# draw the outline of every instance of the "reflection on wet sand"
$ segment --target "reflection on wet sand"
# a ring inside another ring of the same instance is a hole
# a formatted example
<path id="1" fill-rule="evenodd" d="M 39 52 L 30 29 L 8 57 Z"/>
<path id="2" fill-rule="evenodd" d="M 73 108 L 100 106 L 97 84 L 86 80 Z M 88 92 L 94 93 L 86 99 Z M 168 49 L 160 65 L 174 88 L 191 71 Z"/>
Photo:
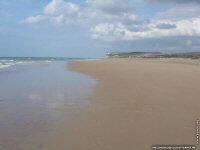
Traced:
<path id="1" fill-rule="evenodd" d="M 73 121 L 73 116 L 77 114 L 81 109 L 85 109 L 89 104 L 88 97 L 95 82 L 94 80 L 86 76 L 71 72 L 65 69 L 66 62 L 53 62 L 50 64 L 42 64 L 39 66 L 31 66 L 31 69 L 15 68 L 21 71 L 12 71 L 0 74 L 0 123 L 0 150 L 14 150 L 50 149 L 48 141 L 45 139 L 52 136 L 57 132 L 59 132 L 63 138 L 65 132 Z M 56 141 L 55 143 L 50 145 L 56 145 Z"/>

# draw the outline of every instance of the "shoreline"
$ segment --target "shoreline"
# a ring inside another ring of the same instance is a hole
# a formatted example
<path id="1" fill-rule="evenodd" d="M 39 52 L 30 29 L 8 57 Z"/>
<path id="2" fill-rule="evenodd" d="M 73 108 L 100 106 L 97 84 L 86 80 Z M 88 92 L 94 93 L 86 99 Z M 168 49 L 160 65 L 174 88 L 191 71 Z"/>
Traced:
<path id="1" fill-rule="evenodd" d="M 76 120 L 84 110 L 86 110 L 90 102 L 88 97 L 92 91 L 95 82 L 87 76 L 82 74 L 76 73 L 66 69 L 66 64 L 69 62 L 63 61 L 52 61 L 51 63 L 41 62 L 19 66 L 14 66 L 5 70 L 0 71 L 0 79 L 1 83 L 0 88 L 0 134 L 1 132 L 0 141 L 0 150 L 34 150 L 38 149 L 47 150 L 66 150 L 68 146 L 66 144 L 65 138 L 70 135 L 67 133 L 76 122 Z"/>
<path id="2" fill-rule="evenodd" d="M 173 61 L 170 59 L 164 60 L 128 59 L 123 59 L 108 59 L 89 61 L 71 61 L 69 65 L 70 70 L 86 74 L 95 78 L 98 82 L 91 98 L 91 104 L 88 109 L 88 110 L 82 113 L 70 132 L 70 137 L 65 140 L 69 141 L 68 147 L 71 149 L 81 149 L 79 148 L 90 150 L 114 149 L 118 150 L 125 149 L 142 149 L 140 150 L 150 149 L 153 144 L 195 144 L 195 121 L 200 115 L 200 106 L 197 105 L 200 97 L 200 72 L 199 61 L 174 59 Z"/>

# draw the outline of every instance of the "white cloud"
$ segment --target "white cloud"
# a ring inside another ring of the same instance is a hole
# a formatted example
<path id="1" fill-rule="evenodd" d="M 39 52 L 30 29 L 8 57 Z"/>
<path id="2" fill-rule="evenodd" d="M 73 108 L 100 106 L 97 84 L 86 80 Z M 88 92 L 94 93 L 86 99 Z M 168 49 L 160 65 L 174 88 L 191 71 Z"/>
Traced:
<path id="1" fill-rule="evenodd" d="M 21 23 L 34 24 L 42 21 L 43 19 L 44 21 L 44 17 L 40 15 L 36 16 L 31 16 L 22 21 L 21 22 Z"/>
<path id="2" fill-rule="evenodd" d="M 147 24 L 145 25 L 147 29 L 148 30 L 140 31 L 135 31 L 128 29 L 126 25 L 119 25 L 109 24 L 109 28 L 108 26 L 105 22 L 105 24 L 100 24 L 95 27 L 91 30 L 93 33 L 93 37 L 96 38 L 107 40 L 111 40 L 109 39 L 116 40 L 132 40 L 142 38 L 162 37 L 169 36 L 200 36 L 200 18 L 194 18 L 190 20 L 184 20 L 173 22 L 169 20 L 153 21 L 149 24 Z M 160 24 L 171 24 L 173 23 L 175 27 L 173 28 L 164 28 L 166 29 L 156 27 Z M 109 32 L 109 36 L 108 34 Z"/>
<path id="3" fill-rule="evenodd" d="M 59 24 L 57 23 L 69 25 L 72 24 L 72 25 L 77 24 L 87 24 L 87 23 L 91 24 L 98 23 L 104 21 L 116 22 L 116 23 L 120 21 L 125 22 L 130 24 L 131 23 L 136 22 L 139 20 L 135 14 L 130 12 L 129 9 L 129 1 L 131 0 L 123 0 L 125 1 L 117 0 L 109 0 L 105 1 L 99 0 L 86 0 L 82 5 L 64 1 L 65 0 L 52 0 L 44 9 L 42 14 L 38 15 L 44 19 L 39 19 L 38 16 L 31 16 L 24 20 L 23 22 L 31 24 L 40 22 L 44 21 Z M 28 21 L 34 19 L 38 21 Z"/>
<path id="4" fill-rule="evenodd" d="M 45 14 L 50 15 L 54 15 L 62 13 L 71 14 L 75 13 L 79 10 L 79 6 L 73 3 L 62 1 L 64 0 L 53 0 L 45 7 L 44 12 Z"/>
<path id="5" fill-rule="evenodd" d="M 56 17 L 55 16 L 55 21 L 60 24 L 61 22 L 62 24 L 65 20 L 65 18 L 64 14 L 62 14 L 60 15 Z"/>
<path id="6" fill-rule="evenodd" d="M 100 38 L 109 39 L 109 36 L 111 36 L 113 35 L 113 31 L 115 30 L 115 26 L 112 24 L 107 23 L 104 23 L 100 24 L 97 25 L 93 28 L 91 30 L 93 33 L 92 37 L 96 39 Z M 110 37 L 110 38 L 110 40 L 114 40 L 112 39 L 111 38 L 113 38 L 114 37 Z"/>
<path id="7" fill-rule="evenodd" d="M 37 16 L 31 16 L 25 19 L 23 23 L 31 24 L 35 24 L 40 22 L 44 22 L 63 25 L 83 25 L 91 31 L 91 37 L 95 39 L 100 39 L 112 41 L 117 40 L 133 40 L 141 38 L 165 37 L 176 36 L 200 36 L 200 17 L 195 13 L 200 11 L 199 7 L 195 6 L 192 10 L 193 3 L 192 5 L 180 5 L 184 8 L 179 7 L 176 5 L 164 12 L 158 14 L 150 19 L 144 19 L 136 15 L 130 8 L 130 2 L 133 0 L 105 0 L 107 1 L 99 0 L 86 0 L 82 5 L 69 2 L 62 0 L 53 0 L 44 8 L 43 13 Z"/>
<path id="8" fill-rule="evenodd" d="M 61 0 L 52 0 L 52 2 L 51 2 L 45 7 L 44 12 L 47 14 L 53 14 L 57 11 L 58 7 L 59 9 L 61 5 L 62 7 L 62 2 L 64 1 Z"/>
<path id="9" fill-rule="evenodd" d="M 44 9 L 42 14 L 35 16 L 30 16 L 21 22 L 29 24 L 34 24 L 42 22 L 44 22 L 56 24 L 61 24 L 59 25 L 66 24 L 73 24 L 76 20 L 78 16 L 79 10 L 79 5 L 78 5 L 74 3 L 68 2 L 63 1 L 65 0 L 52 0 Z"/>

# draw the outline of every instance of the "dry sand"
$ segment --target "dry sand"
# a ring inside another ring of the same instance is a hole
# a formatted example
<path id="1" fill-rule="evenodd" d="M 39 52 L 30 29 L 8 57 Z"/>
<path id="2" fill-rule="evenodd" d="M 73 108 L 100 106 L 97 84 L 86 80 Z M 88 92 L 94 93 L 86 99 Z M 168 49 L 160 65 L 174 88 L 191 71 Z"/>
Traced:
<path id="1" fill-rule="evenodd" d="M 134 59 L 106 59 L 104 60 L 71 62 L 69 66 L 71 70 L 83 73 L 91 76 L 98 81 L 97 86 L 94 93 L 91 97 L 91 103 L 87 110 L 81 113 L 75 124 L 73 125 L 65 138 L 67 148 L 71 150 L 146 150 L 150 149 L 153 144 L 196 144 L 196 119 L 200 117 L 200 66 L 198 61 L 186 60 L 156 60 Z"/>

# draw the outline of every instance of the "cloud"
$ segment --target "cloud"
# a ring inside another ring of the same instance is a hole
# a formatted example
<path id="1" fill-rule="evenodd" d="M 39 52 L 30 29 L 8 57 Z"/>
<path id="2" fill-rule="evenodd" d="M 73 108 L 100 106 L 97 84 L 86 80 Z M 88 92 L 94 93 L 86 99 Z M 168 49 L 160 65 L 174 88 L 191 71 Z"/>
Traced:
<path id="1" fill-rule="evenodd" d="M 20 22 L 30 24 L 35 24 L 39 23 L 44 22 L 62 25 L 63 24 L 73 24 L 76 19 L 78 19 L 79 11 L 79 5 L 78 5 L 74 3 L 68 2 L 63 1 L 65 0 L 52 0 L 44 9 L 42 14 L 34 16 L 30 16 Z"/>
<path id="2" fill-rule="evenodd" d="M 101 38 L 99 39 L 110 40 L 114 40 L 115 36 L 114 38 L 114 32 L 116 28 L 114 24 L 104 23 L 100 24 L 99 24 L 95 26 L 95 27 L 91 29 L 92 34 L 93 32 L 92 36 L 94 39 L 98 39 Z"/>
<path id="3" fill-rule="evenodd" d="M 21 23 L 34 24 L 42 21 L 43 19 L 44 21 L 44 17 L 40 15 L 36 16 L 31 16 L 22 21 L 21 22 Z"/>
<path id="4" fill-rule="evenodd" d="M 62 0 L 53 0 L 45 7 L 44 12 L 45 14 L 50 15 L 54 15 L 62 13 L 69 14 L 69 15 L 72 14 L 76 13 L 79 9 L 79 6 L 75 4 L 70 2 L 66 2 Z"/>
<path id="5" fill-rule="evenodd" d="M 155 26 L 160 29 L 169 29 L 176 28 L 176 25 L 175 24 L 165 23 L 161 23 Z"/>
<path id="6" fill-rule="evenodd" d="M 130 0 L 105 0 L 107 1 L 99 0 L 86 0 L 86 4 L 91 8 L 92 8 L 103 11 L 103 12 L 107 12 L 113 14 L 117 14 L 122 13 L 128 10 L 126 9 L 129 9 L 129 4 Z"/>
<path id="7" fill-rule="evenodd" d="M 151 2 L 165 3 L 175 3 L 182 4 L 195 3 L 199 3 L 200 5 L 200 1 L 198 0 L 147 0 Z"/>
<path id="8" fill-rule="evenodd" d="M 188 19 L 196 17 L 199 17 L 200 15 L 200 6 L 198 5 L 192 4 L 188 4 L 186 5 L 175 5 L 172 7 L 171 7 L 167 10 L 163 12 L 158 12 L 156 16 L 157 18 L 158 19 L 168 19 L 175 20 Z"/>
<path id="9" fill-rule="evenodd" d="M 104 21 L 115 22 L 115 23 L 119 22 L 123 22 L 127 24 L 140 23 L 142 20 L 139 19 L 134 13 L 130 12 L 129 5 L 130 0 L 123 0 L 125 1 L 117 0 L 109 0 L 105 1 L 99 0 L 86 0 L 82 5 L 80 4 L 76 4 L 71 2 L 67 2 L 63 0 L 53 0 L 44 8 L 43 13 L 37 16 L 30 16 L 21 22 L 23 22 L 28 24 L 32 24 L 42 22 L 48 22 L 56 24 L 75 25 L 76 23 L 76 25 L 80 24 L 81 25 L 88 24 L 100 23 L 98 22 Z"/>
<path id="10" fill-rule="evenodd" d="M 172 25 L 172 22 L 168 20 L 157 21 L 153 21 L 149 24 L 145 25 L 147 30 L 141 31 L 135 31 L 128 29 L 125 25 L 119 24 L 118 25 L 110 24 L 100 24 L 95 27 L 91 30 L 93 33 L 93 37 L 97 39 L 112 40 L 133 40 L 141 38 L 146 38 L 163 37 L 182 36 L 200 36 L 200 18 L 194 18 L 190 20 L 183 20 L 175 22 L 174 21 Z M 163 26 L 159 29 L 158 26 Z"/>
<path id="11" fill-rule="evenodd" d="M 21 22 L 29 24 L 34 24 L 42 22 L 47 23 L 70 26 L 78 25 L 83 25 L 89 31 L 92 38 L 105 40 L 112 41 L 127 40 L 128 41 L 143 38 L 167 37 L 180 36 L 200 36 L 200 14 L 200 7 L 193 4 L 183 5 L 180 6 L 176 4 L 169 8 L 168 10 L 158 13 L 150 19 L 143 18 L 135 14 L 130 5 L 133 0 L 108 0 L 104 1 L 100 0 L 85 0 L 84 3 L 80 4 L 73 3 L 62 0 L 53 0 L 44 8 L 42 13 L 36 16 L 29 16 Z"/>

